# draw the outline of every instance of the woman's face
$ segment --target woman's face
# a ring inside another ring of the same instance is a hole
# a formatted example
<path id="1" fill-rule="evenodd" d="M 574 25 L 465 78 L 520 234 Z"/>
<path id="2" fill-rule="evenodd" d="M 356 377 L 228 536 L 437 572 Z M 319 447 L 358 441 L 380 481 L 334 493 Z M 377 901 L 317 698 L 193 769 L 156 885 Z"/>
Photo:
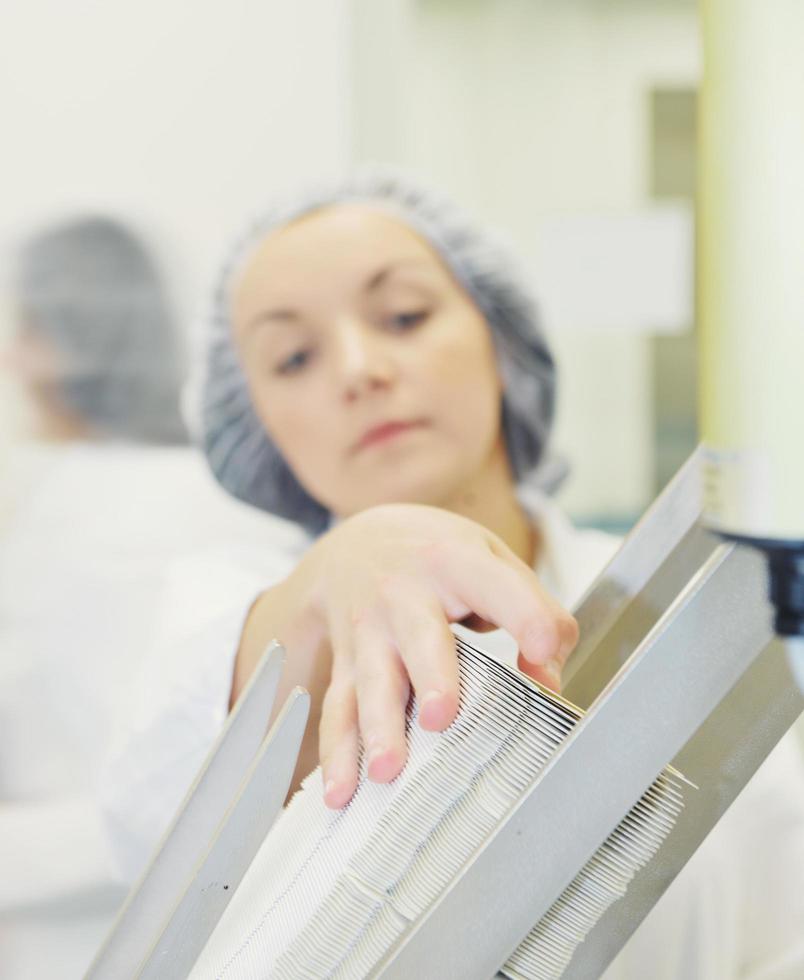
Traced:
<path id="1" fill-rule="evenodd" d="M 480 312 L 451 275 L 435 251 L 404 223 L 369 205 L 339 205 L 316 211 L 270 234 L 254 251 L 235 286 L 232 300 L 234 331 L 256 413 L 306 492 L 341 518 L 382 502 L 410 502 L 444 505 L 485 468 L 501 444 L 501 388 L 490 331 Z"/>

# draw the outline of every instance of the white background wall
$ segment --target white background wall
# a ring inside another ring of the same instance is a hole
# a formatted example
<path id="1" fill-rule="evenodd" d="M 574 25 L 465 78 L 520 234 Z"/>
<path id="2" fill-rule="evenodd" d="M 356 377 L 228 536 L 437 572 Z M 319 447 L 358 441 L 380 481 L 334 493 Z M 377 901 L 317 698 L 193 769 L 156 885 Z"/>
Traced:
<path id="1" fill-rule="evenodd" d="M 649 90 L 656 85 L 693 86 L 699 75 L 697 11 L 693 0 L 389 0 L 359 0 L 362 43 L 358 48 L 355 126 L 357 155 L 388 157 L 413 167 L 451 191 L 470 211 L 505 230 L 526 260 L 537 253 L 541 220 L 557 213 L 631 210 L 646 204 L 649 167 Z M 564 323 L 551 337 L 562 369 L 556 445 L 572 457 L 575 475 L 564 493 L 564 502 L 578 517 L 625 516 L 640 512 L 652 495 L 652 398 L 648 337 L 614 329 L 601 333 L 583 333 Z M 539 268 L 531 263 L 537 293 Z M 393 11 L 393 27 L 388 27 L 388 10 Z"/>
<path id="2" fill-rule="evenodd" d="M 280 189 L 344 168 L 351 152 L 350 64 L 351 26 L 348 0 L 4 0 L 0 4 L 0 119 L 2 123 L 2 179 L 0 185 L 0 268 L 7 270 L 15 242 L 39 224 L 82 209 L 103 210 L 129 218 L 155 242 L 168 265 L 184 322 L 193 322 L 202 306 L 210 275 L 227 242 L 260 203 L 272 199 Z M 14 395 L 0 377 L 0 440 L 18 418 Z M 10 318 L 7 279 L 0 283 L 0 338 Z"/>
<path id="3" fill-rule="evenodd" d="M 278 187 L 343 167 L 350 151 L 348 0 L 205 0 L 70 0 L 28 0 L 0 5 L 0 116 L 4 121 L 3 179 L 0 194 L 5 236 L 55 212 L 80 207 L 105 207 L 131 214 L 162 230 L 201 275 L 221 251 L 224 238 L 263 199 L 271 199 Z"/>

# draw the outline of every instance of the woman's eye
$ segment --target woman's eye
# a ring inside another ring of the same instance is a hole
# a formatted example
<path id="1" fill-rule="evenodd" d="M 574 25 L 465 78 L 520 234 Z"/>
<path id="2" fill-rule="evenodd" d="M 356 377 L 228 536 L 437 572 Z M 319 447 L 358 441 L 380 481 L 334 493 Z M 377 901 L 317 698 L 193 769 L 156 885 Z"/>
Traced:
<path id="1" fill-rule="evenodd" d="M 426 320 L 429 315 L 429 310 L 418 310 L 394 314 L 388 318 L 388 325 L 393 329 L 401 331 L 413 328 Z"/>
<path id="2" fill-rule="evenodd" d="M 276 366 L 276 373 L 283 375 L 289 375 L 297 373 L 303 369 L 309 362 L 313 353 L 308 350 L 301 350 L 294 353 L 283 360 Z"/>

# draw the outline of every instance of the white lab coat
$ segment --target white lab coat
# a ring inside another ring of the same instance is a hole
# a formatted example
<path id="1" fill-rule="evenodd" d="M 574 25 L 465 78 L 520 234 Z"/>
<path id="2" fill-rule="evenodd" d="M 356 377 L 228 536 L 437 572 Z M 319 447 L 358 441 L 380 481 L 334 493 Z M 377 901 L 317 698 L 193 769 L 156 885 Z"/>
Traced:
<path id="1" fill-rule="evenodd" d="M 802 980 L 804 973 L 804 765 L 796 741 L 785 739 L 606 972 L 604 980 Z M 266 563 L 266 555 L 241 555 L 240 562 L 225 569 L 211 563 L 177 568 L 166 645 L 160 647 L 144 676 L 139 705 L 111 760 L 105 783 L 104 807 L 113 845 L 122 873 L 131 881 L 140 871 L 176 809 L 226 717 L 234 658 L 244 618 L 257 593 L 289 572 L 296 558 L 288 550 Z M 619 544 L 608 535 L 574 529 L 554 503 L 530 487 L 520 494 L 539 529 L 544 547 L 537 570 L 544 585 L 566 605 L 572 608 Z M 511 638 L 500 632 L 484 636 L 484 644 L 506 660 L 516 655 Z"/>
<path id="2" fill-rule="evenodd" d="M 2 479 L 7 514 L 0 530 L 0 930 L 0 980 L 58 977 L 62 980 L 80 977 L 107 930 L 125 891 L 114 871 L 96 798 L 96 784 L 114 724 L 129 696 L 145 650 L 153 647 L 166 570 L 183 555 L 203 548 L 230 547 L 239 540 L 259 541 L 265 527 L 264 545 L 273 549 L 284 534 L 277 521 L 230 499 L 214 482 L 202 457 L 192 449 L 73 443 L 20 447 L 6 462 Z M 295 541 L 300 532 L 283 532 Z"/>

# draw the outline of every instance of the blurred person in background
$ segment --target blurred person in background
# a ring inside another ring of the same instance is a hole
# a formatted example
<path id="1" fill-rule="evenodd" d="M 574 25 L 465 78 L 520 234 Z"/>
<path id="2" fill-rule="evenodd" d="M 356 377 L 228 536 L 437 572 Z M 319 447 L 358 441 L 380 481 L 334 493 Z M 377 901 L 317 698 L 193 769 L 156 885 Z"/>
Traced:
<path id="1" fill-rule="evenodd" d="M 123 895 L 111 877 L 94 796 L 99 764 L 160 615 L 166 567 L 182 553 L 258 536 L 269 519 L 227 498 L 210 477 L 203 460 L 190 446 L 180 407 L 181 386 L 186 372 L 184 345 L 163 278 L 147 248 L 129 228 L 107 217 L 86 217 L 44 229 L 20 249 L 13 299 L 18 321 L 3 362 L 26 401 L 28 429 L 11 454 L 4 476 L 7 515 L 0 532 L 0 868 L 0 978 L 11 980 L 34 977 L 80 977 Z"/>
<path id="2" fill-rule="evenodd" d="M 310 537 L 280 575 L 270 569 L 266 549 L 241 570 L 239 590 L 231 569 L 210 567 L 204 594 L 189 573 L 172 607 L 172 628 L 154 649 L 136 712 L 111 757 L 103 787 L 104 811 L 117 861 L 128 882 L 139 875 L 267 644 L 278 637 L 288 654 L 277 706 L 296 683 L 311 691 L 311 712 L 295 780 L 322 764 L 314 787 L 332 808 L 344 807 L 356 788 L 359 755 L 365 750 L 368 779 L 388 783 L 406 762 L 405 705 L 415 690 L 423 728 L 443 730 L 458 708 L 456 656 L 449 622 L 501 627 L 480 644 L 554 690 L 578 632 L 571 610 L 618 547 L 615 538 L 574 528 L 549 494 L 557 479 L 548 464 L 556 369 L 528 288 L 505 251 L 441 197 L 394 174 L 372 173 L 275 208 L 248 231 L 225 263 L 213 302 L 203 396 L 203 444 L 215 475 L 232 495 L 296 522 Z M 804 770 L 791 737 L 785 738 L 605 973 L 607 980 L 798 980 L 804 973 Z"/>
<path id="3" fill-rule="evenodd" d="M 73 221 L 45 231 L 28 242 L 20 255 L 16 298 L 19 322 L 11 354 L 34 410 L 33 430 L 38 438 L 52 442 L 109 440 L 153 444 L 176 445 L 189 441 L 179 408 L 180 387 L 186 372 L 184 348 L 162 278 L 145 246 L 123 225 L 107 218 L 95 217 Z"/>

